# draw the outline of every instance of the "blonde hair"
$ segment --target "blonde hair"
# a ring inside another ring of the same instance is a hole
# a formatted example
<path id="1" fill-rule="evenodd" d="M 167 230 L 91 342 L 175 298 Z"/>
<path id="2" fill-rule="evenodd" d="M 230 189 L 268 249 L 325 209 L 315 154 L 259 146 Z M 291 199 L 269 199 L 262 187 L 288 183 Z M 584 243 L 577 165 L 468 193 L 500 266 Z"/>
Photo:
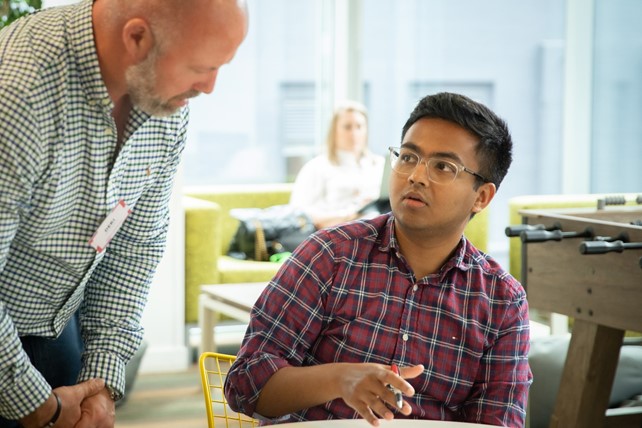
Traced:
<path id="1" fill-rule="evenodd" d="M 347 112 L 354 112 L 361 113 L 364 117 L 366 121 L 366 127 L 368 124 L 368 116 L 366 106 L 356 101 L 346 100 L 337 105 L 333 112 L 333 115 L 328 128 L 326 139 L 326 148 L 329 161 L 333 164 L 338 164 L 337 144 L 336 133 L 339 116 Z M 367 153 L 367 143 L 363 151 L 360 155 L 363 156 Z"/>

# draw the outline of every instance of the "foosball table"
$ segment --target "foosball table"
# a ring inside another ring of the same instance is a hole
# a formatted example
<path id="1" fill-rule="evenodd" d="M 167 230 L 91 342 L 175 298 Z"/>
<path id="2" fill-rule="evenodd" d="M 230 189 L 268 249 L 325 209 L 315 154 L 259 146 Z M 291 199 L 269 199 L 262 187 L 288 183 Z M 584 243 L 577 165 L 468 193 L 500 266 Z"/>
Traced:
<path id="1" fill-rule="evenodd" d="M 592 209 L 526 210 L 520 212 L 524 223 L 506 228 L 507 236 L 519 236 L 522 242 L 522 282 L 527 292 L 529 304 L 532 308 L 573 317 L 572 335 L 553 414 L 550 421 L 550 428 L 640 428 L 642 424 L 642 408 L 621 409 L 607 409 L 621 345 L 626 331 L 642 332 L 642 206 L 611 207 L 602 205 Z"/>

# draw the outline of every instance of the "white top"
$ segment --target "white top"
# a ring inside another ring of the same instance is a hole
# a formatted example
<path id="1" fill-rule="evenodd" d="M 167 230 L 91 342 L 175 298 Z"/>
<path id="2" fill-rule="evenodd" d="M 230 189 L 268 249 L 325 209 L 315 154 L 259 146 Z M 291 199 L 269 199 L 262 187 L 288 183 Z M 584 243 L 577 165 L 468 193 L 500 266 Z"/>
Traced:
<path id="1" fill-rule="evenodd" d="M 339 151 L 338 156 L 339 165 L 333 165 L 325 154 L 315 157 L 303 166 L 296 178 L 290 200 L 290 205 L 303 209 L 310 217 L 325 216 L 347 216 L 355 213 L 367 203 L 379 197 L 384 166 L 384 157 L 375 154 L 369 153 L 358 160 L 351 152 Z"/>

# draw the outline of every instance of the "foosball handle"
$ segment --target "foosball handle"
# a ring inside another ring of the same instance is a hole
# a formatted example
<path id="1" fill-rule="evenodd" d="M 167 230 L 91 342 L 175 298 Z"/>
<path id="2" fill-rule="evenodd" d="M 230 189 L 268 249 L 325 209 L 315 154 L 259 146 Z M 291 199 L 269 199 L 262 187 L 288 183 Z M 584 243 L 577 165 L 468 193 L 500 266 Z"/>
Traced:
<path id="1" fill-rule="evenodd" d="M 516 237 L 520 236 L 523 231 L 546 230 L 546 226 L 542 224 L 532 225 L 523 224 L 517 225 L 509 226 L 505 228 L 505 235 L 508 237 Z"/>
<path id="2" fill-rule="evenodd" d="M 625 242 L 621 240 L 611 241 L 612 242 L 602 241 L 585 241 L 580 244 L 580 253 L 585 254 L 601 254 L 609 252 L 622 252 L 629 249 L 642 249 L 642 242 Z"/>
<path id="3" fill-rule="evenodd" d="M 602 254 L 615 251 L 620 252 L 624 251 L 624 246 L 623 241 L 619 240 L 611 242 L 601 241 L 585 241 L 580 244 L 579 249 L 581 254 Z"/>
<path id="4" fill-rule="evenodd" d="M 588 228 L 582 232 L 564 232 L 560 229 L 552 230 L 545 230 L 523 231 L 520 236 L 523 243 L 539 242 L 543 242 L 552 240 L 559 241 L 566 238 L 593 238 L 592 229 Z"/>

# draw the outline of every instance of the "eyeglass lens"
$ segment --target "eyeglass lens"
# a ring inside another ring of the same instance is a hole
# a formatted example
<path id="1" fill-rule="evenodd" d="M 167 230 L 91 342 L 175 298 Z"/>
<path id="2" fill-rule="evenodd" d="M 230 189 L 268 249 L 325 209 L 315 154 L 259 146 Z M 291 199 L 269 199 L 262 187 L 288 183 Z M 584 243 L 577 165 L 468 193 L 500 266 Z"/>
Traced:
<path id="1" fill-rule="evenodd" d="M 392 168 L 399 173 L 406 175 L 411 174 L 416 168 L 420 162 L 424 164 L 428 174 L 428 178 L 432 181 L 439 184 L 448 184 L 453 182 L 458 175 L 459 169 L 455 163 L 444 159 L 436 158 L 422 159 L 415 153 L 411 151 L 402 149 L 397 151 L 391 149 L 391 158 Z"/>

